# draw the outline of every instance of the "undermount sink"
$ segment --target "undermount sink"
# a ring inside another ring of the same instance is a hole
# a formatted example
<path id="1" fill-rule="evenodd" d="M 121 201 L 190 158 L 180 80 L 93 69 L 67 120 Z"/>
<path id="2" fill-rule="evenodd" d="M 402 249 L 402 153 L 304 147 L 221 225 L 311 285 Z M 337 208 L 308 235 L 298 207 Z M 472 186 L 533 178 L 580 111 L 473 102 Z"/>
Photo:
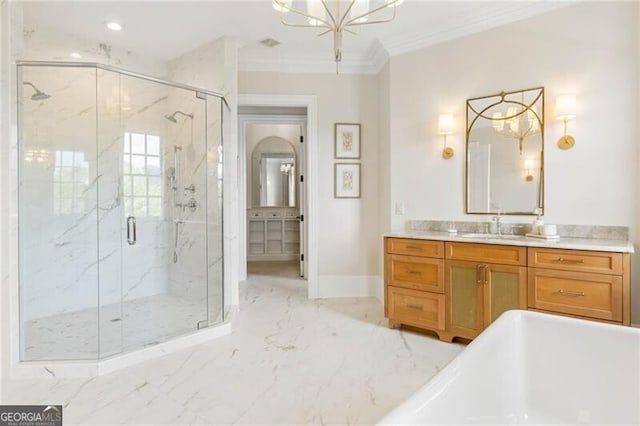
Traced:
<path id="1" fill-rule="evenodd" d="M 501 235 L 496 234 L 478 233 L 466 233 L 464 234 L 459 234 L 459 237 L 467 238 L 490 239 L 516 240 L 524 239 L 527 237 L 520 235 L 505 234 Z"/>

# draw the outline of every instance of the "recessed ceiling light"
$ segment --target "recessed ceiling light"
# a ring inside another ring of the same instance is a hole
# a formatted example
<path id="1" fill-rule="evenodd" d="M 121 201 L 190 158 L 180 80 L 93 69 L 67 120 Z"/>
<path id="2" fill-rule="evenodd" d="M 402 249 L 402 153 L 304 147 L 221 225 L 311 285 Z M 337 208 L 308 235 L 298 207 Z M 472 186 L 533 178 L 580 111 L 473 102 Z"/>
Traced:
<path id="1" fill-rule="evenodd" d="M 80 54 L 76 52 L 72 52 L 70 55 L 70 57 L 77 59 L 82 58 L 82 54 L 81 56 Z"/>
<path id="2" fill-rule="evenodd" d="M 108 21 L 110 22 L 106 22 L 105 24 L 107 28 L 113 31 L 121 31 L 123 28 L 123 26 L 117 22 L 113 21 Z"/>

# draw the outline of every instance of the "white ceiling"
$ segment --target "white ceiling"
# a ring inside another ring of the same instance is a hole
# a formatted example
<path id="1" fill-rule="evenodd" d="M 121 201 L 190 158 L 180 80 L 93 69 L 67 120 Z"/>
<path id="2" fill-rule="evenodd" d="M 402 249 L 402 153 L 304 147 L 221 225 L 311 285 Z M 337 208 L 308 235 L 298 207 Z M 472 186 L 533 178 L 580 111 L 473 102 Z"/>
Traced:
<path id="1" fill-rule="evenodd" d="M 210 0 L 197 2 L 185 1 L 71 1 L 23 2 L 25 23 L 32 28 L 42 27 L 105 43 L 164 61 L 172 59 L 224 35 L 235 37 L 240 41 L 239 61 L 241 69 L 272 71 L 309 67 L 319 71 L 335 71 L 333 63 L 333 42 L 331 34 L 317 38 L 313 29 L 284 27 L 280 21 L 280 15 L 271 6 L 271 0 L 233 1 Z M 429 1 L 407 0 L 398 9 L 396 19 L 389 23 L 362 26 L 357 36 L 345 34 L 343 44 L 343 72 L 375 72 L 388 57 L 508 23 L 567 5 L 571 1 Z M 107 30 L 103 23 L 113 19 L 124 25 L 125 29 L 118 33 Z M 265 47 L 258 42 L 268 36 L 283 43 L 273 48 Z M 303 3 L 296 0 L 294 5 Z M 375 3 L 383 0 L 370 0 Z"/>

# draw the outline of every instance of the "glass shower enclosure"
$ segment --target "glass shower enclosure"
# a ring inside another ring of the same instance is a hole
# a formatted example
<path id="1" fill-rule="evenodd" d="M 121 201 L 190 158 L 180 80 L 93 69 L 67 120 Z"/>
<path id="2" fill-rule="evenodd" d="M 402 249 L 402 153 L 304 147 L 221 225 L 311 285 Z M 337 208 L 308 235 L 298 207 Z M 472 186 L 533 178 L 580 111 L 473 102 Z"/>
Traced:
<path id="1" fill-rule="evenodd" d="M 227 106 L 223 97 L 212 92 L 148 77 L 95 63 L 22 62 L 18 64 L 19 194 L 20 350 L 22 361 L 65 360 L 97 360 L 161 342 L 223 322 L 222 209 L 222 125 Z"/>

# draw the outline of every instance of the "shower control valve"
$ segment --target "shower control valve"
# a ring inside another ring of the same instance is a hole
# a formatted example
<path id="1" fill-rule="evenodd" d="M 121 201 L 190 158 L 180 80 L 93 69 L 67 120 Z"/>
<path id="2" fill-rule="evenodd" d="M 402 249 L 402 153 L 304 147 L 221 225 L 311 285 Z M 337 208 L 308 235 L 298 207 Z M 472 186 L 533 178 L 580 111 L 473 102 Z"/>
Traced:
<path id="1" fill-rule="evenodd" d="M 193 184 L 190 185 L 184 188 L 184 192 L 186 196 L 189 193 L 193 195 L 195 193 L 196 189 L 195 185 Z"/>
<path id="2" fill-rule="evenodd" d="M 191 198 L 186 204 L 182 204 L 182 206 L 183 210 L 187 208 L 192 212 L 195 212 L 198 206 L 197 201 L 193 198 Z"/>

